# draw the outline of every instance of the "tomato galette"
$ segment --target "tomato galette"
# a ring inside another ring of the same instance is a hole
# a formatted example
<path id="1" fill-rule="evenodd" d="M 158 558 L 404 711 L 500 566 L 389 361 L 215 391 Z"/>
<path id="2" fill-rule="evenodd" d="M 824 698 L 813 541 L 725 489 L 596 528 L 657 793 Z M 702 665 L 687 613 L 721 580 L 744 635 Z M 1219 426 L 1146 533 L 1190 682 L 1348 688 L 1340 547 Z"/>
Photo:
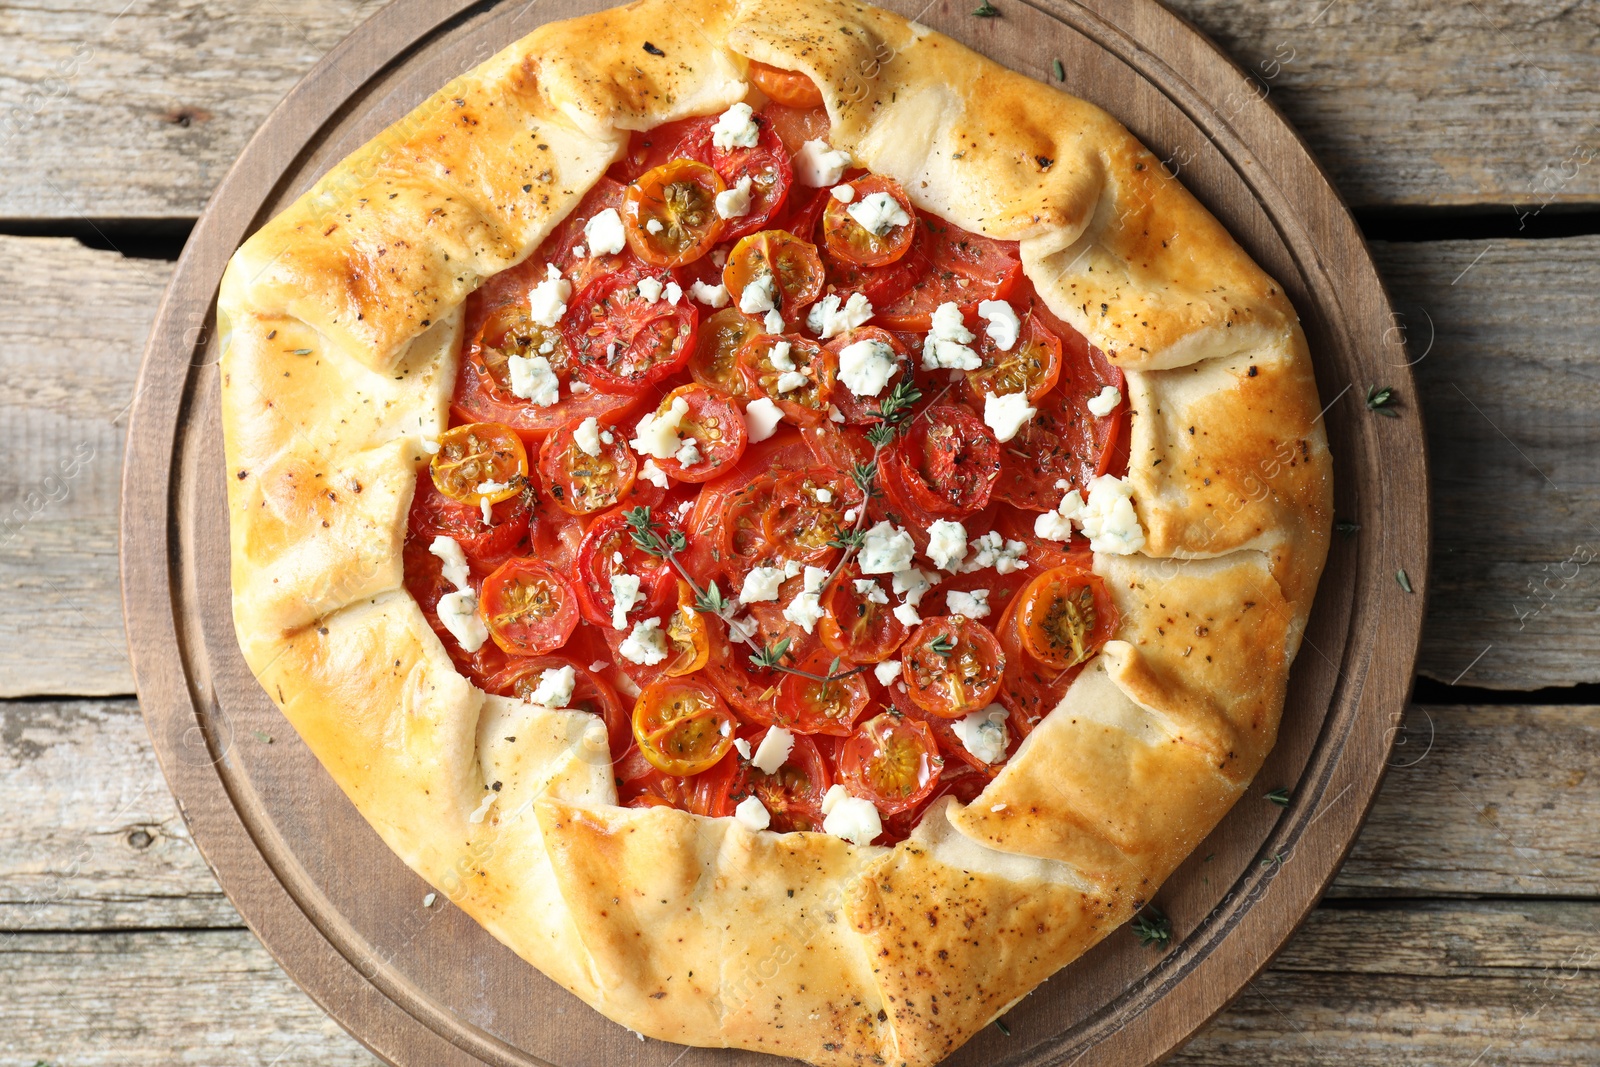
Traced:
<path id="1" fill-rule="evenodd" d="M 1273 743 L 1287 679 L 1326 552 L 1330 468 L 1304 336 L 1283 293 L 1133 137 L 1100 110 L 998 66 L 918 24 L 862 4 L 649 0 L 542 28 L 452 84 L 332 171 L 234 256 L 219 301 L 236 624 L 247 662 L 325 767 L 396 854 L 530 962 L 622 1025 L 668 1041 L 769 1051 L 818 1063 L 931 1064 L 1130 917 L 1243 791 Z"/>

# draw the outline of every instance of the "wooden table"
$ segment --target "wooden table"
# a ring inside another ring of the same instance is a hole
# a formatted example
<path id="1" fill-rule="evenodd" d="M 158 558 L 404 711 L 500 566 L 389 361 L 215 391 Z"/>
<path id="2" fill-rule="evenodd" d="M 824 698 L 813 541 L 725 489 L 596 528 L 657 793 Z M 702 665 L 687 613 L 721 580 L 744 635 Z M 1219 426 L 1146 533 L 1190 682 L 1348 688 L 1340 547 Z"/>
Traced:
<path id="1" fill-rule="evenodd" d="M 1183 0 L 1178 7 L 1231 51 L 1302 131 L 1365 226 L 1413 347 L 1421 394 L 1399 399 L 1424 411 L 1432 452 L 1437 560 L 1419 678 L 1392 768 L 1370 821 L 1324 904 L 1259 981 L 1176 1058 L 1178 1063 L 1591 1064 L 1600 1059 L 1600 773 L 1590 774 L 1600 743 L 1600 417 L 1600 5 L 1477 0 L 1440 10 L 1409 0 Z M 380 1 L 43 3 L 0 9 L 0 531 L 0 951 L 0 1064 L 370 1064 L 374 1062 L 279 971 L 217 889 L 165 788 L 132 697 L 117 591 L 116 522 L 123 430 L 145 332 L 194 215 L 271 104 Z"/>

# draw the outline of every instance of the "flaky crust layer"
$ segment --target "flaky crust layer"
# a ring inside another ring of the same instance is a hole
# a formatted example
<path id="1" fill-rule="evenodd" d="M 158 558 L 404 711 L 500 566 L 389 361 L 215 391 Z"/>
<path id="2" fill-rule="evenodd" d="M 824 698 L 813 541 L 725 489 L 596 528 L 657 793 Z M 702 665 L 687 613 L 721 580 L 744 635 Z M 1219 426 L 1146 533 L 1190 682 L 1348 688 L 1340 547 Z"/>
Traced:
<path id="1" fill-rule="evenodd" d="M 1331 470 L 1305 338 L 1283 292 L 1125 129 L 1098 108 L 1003 68 L 933 31 L 864 4 L 813 0 L 646 0 L 541 28 L 446 87 L 335 169 L 236 252 L 219 297 L 235 619 L 243 653 L 265 689 L 363 815 L 403 860 L 532 964 L 622 1025 L 668 1041 L 769 1051 L 818 1063 L 933 1064 L 1130 916 L 1241 795 L 1274 742 L 1288 674 L 1324 562 L 1331 514 Z M 1096 557 L 1124 619 L 1117 634 L 977 802 L 932 810 L 911 838 L 892 849 L 854 846 L 826 835 L 751 833 L 732 820 L 617 807 L 604 728 L 590 716 L 488 697 L 461 677 L 402 584 L 401 547 L 422 441 L 446 424 L 465 297 L 485 279 L 528 256 L 626 146 L 629 131 L 722 109 L 753 94 L 743 77 L 750 59 L 809 74 L 824 91 L 837 146 L 902 184 L 919 207 L 996 238 L 1020 240 L 1025 271 L 1050 307 L 1125 370 L 1134 417 L 1130 476 L 1148 542 L 1140 555 Z M 486 815 L 477 810 L 487 782 L 503 783 Z"/>

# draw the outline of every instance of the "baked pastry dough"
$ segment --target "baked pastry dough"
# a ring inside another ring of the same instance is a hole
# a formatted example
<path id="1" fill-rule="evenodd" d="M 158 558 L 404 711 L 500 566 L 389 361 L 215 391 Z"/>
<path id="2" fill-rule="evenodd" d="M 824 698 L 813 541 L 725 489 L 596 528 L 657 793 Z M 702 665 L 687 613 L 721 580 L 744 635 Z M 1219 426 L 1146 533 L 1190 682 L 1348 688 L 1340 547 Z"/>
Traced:
<path id="1" fill-rule="evenodd" d="M 453 82 L 337 167 L 236 252 L 219 295 L 235 621 L 243 653 L 259 681 L 362 814 L 406 863 L 542 972 L 627 1028 L 674 1042 L 761 1050 L 817 1063 L 933 1064 L 1131 916 L 1241 795 L 1274 742 L 1286 684 L 1325 557 L 1331 511 L 1330 465 L 1305 338 L 1285 294 L 1131 134 L 1100 109 L 998 65 L 928 28 L 864 4 L 821 0 L 645 0 L 541 28 Z M 1134 417 L 1129 477 L 1147 542 L 1139 554 L 1095 557 L 1122 614 L 1120 630 L 974 804 L 942 801 L 903 843 L 887 850 L 811 833 L 771 834 L 670 809 L 618 808 L 604 726 L 595 717 L 486 695 L 462 677 L 402 582 L 401 546 L 424 441 L 445 427 L 467 296 L 486 278 L 529 256 L 627 146 L 629 132 L 724 109 L 749 95 L 748 61 L 806 73 L 823 91 L 836 146 L 905 187 L 919 209 L 1020 246 L 1025 272 L 1050 308 L 1125 371 Z M 487 782 L 502 783 L 486 813 L 480 803 Z"/>

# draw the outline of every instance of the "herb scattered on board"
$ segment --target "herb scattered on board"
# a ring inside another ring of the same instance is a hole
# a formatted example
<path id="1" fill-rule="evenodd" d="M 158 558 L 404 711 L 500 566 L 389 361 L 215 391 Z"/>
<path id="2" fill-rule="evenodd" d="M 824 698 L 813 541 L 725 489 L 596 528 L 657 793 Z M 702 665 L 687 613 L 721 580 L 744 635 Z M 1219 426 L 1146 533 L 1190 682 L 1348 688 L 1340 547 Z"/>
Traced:
<path id="1" fill-rule="evenodd" d="M 1399 417 L 1398 411 L 1392 406 L 1396 398 L 1395 391 L 1392 386 L 1371 386 L 1368 391 L 1366 398 L 1366 405 L 1368 409 L 1386 417 L 1395 418 Z"/>
<path id="2" fill-rule="evenodd" d="M 1012 1032 L 1006 1024 L 1001 1019 L 997 1019 L 994 1021 L 994 1025 L 1005 1037 L 1010 1037 Z"/>
<path id="3" fill-rule="evenodd" d="M 1352 536 L 1359 531 L 1361 527 L 1358 523 L 1346 520 L 1342 520 L 1335 523 L 1335 530 L 1345 536 Z"/>
<path id="4" fill-rule="evenodd" d="M 1280 788 L 1270 792 L 1265 795 L 1266 800 L 1281 807 L 1287 807 L 1290 802 L 1290 791 L 1286 788 Z"/>
<path id="5" fill-rule="evenodd" d="M 1000 11 L 992 4 L 986 1 L 972 11 L 972 16 L 983 18 L 992 18 L 1000 15 Z"/>
<path id="6" fill-rule="evenodd" d="M 1395 571 L 1395 577 L 1397 582 L 1403 590 L 1409 594 L 1414 592 L 1412 585 L 1406 571 L 1402 568 Z"/>
<path id="7" fill-rule="evenodd" d="M 1155 905 L 1147 905 L 1144 912 L 1134 918 L 1131 924 L 1131 928 L 1142 946 L 1165 949 L 1171 943 L 1172 933 L 1171 922 Z"/>
<path id="8" fill-rule="evenodd" d="M 1057 58 L 1053 60 L 1053 72 L 1055 77 L 1058 82 L 1064 82 L 1065 78 L 1065 74 L 1064 67 L 1061 60 Z"/>

